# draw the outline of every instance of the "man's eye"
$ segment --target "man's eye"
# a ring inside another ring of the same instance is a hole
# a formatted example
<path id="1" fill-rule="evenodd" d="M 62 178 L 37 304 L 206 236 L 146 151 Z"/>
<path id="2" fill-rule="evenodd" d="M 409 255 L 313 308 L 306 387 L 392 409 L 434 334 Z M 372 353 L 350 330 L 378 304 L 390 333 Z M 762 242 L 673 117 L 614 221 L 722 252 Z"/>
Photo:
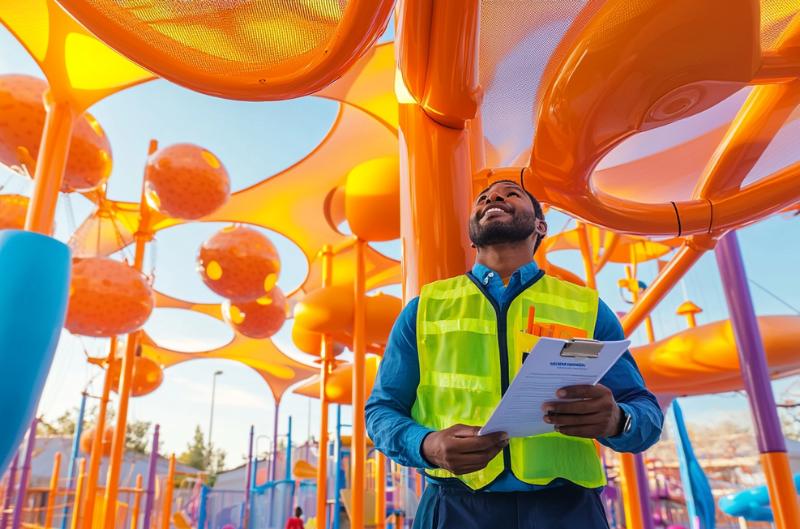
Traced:
<path id="1" fill-rule="evenodd" d="M 518 192 L 512 191 L 513 192 L 509 192 L 508 195 L 509 197 L 514 196 L 518 197 L 520 196 Z"/>
<path id="2" fill-rule="evenodd" d="M 477 203 L 481 203 L 485 201 L 486 200 L 486 196 L 485 195 L 478 198 Z"/>

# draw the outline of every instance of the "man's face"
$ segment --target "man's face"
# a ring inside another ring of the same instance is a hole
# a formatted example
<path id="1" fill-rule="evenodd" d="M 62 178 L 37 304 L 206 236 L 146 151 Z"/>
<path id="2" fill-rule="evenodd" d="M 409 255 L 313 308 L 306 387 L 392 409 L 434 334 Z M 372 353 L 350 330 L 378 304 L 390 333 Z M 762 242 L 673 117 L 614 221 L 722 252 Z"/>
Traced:
<path id="1" fill-rule="evenodd" d="M 469 235 L 472 242 L 478 247 L 504 243 L 510 243 L 522 241 L 531 236 L 536 229 L 537 221 L 534 208 L 530 199 L 518 185 L 508 182 L 498 182 L 490 187 L 476 198 L 472 208 L 469 225 Z"/>

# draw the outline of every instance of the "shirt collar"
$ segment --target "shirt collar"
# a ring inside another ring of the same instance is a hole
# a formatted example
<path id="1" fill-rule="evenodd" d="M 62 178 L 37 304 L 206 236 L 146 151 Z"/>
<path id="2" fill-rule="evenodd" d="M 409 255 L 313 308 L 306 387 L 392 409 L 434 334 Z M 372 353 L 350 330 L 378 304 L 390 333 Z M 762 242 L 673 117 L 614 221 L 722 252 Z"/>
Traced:
<path id="1" fill-rule="evenodd" d="M 520 284 L 525 284 L 532 280 L 535 276 L 539 274 L 539 268 L 535 261 L 531 261 L 516 270 L 512 276 L 518 273 Z M 472 269 L 472 275 L 484 284 L 487 284 L 489 279 L 495 277 L 499 280 L 500 279 L 499 274 L 483 264 L 475 263 Z M 495 274 L 491 276 L 488 274 Z"/>

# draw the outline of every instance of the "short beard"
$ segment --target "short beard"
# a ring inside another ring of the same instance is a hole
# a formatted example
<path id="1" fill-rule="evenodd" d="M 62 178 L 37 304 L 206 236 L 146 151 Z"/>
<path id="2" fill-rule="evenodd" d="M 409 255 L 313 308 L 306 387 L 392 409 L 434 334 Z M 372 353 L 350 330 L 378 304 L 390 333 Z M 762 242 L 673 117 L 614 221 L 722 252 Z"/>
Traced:
<path id="1" fill-rule="evenodd" d="M 478 218 L 474 217 L 470 220 L 469 229 L 469 238 L 476 247 L 482 247 L 500 244 L 514 243 L 523 241 L 530 237 L 535 231 L 535 222 L 536 218 L 533 213 L 523 212 L 519 212 L 514 214 L 510 223 L 491 223 L 486 226 L 480 226 Z"/>

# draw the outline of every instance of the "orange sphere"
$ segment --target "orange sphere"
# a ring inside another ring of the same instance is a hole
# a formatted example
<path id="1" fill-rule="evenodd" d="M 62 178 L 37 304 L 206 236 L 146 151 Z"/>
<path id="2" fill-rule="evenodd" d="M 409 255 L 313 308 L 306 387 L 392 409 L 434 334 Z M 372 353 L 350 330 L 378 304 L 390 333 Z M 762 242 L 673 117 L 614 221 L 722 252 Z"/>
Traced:
<path id="1" fill-rule="evenodd" d="M 95 427 L 85 430 L 80 439 L 80 448 L 83 453 L 88 454 L 91 452 L 92 445 L 97 431 Z M 105 429 L 103 436 L 101 447 L 101 455 L 104 457 L 108 457 L 111 453 L 114 430 L 114 428 L 110 426 Z"/>
<path id="2" fill-rule="evenodd" d="M 33 161 L 37 158 L 46 114 L 43 99 L 48 84 L 43 80 L 25 75 L 1 75 L 0 81 L 0 162 L 9 165 L 19 165 L 21 161 L 18 154 L 18 148 L 25 148 Z M 93 190 L 103 184 L 110 175 L 112 163 L 110 144 L 102 128 L 93 116 L 87 113 L 76 119 L 61 189 L 65 192 Z"/>
<path id="3" fill-rule="evenodd" d="M 269 338 L 279 331 L 286 319 L 286 299 L 280 288 L 274 287 L 271 292 L 254 301 L 242 302 L 234 302 L 227 300 L 223 303 L 222 312 L 225 321 L 235 330 L 245 336 L 256 339 Z"/>
<path id="4" fill-rule="evenodd" d="M 0 229 L 21 229 L 24 227 L 27 211 L 29 201 L 28 197 L 16 194 L 9 194 L 7 195 L 0 195 Z"/>
<path id="5" fill-rule="evenodd" d="M 190 144 L 176 144 L 159 150 L 148 159 L 145 183 L 148 203 L 157 210 L 171 217 L 189 220 L 197 219 L 213 213 L 228 200 L 230 193 L 230 181 L 226 169 L 212 153 L 196 145 Z"/>
<path id="6" fill-rule="evenodd" d="M 164 376 L 162 368 L 153 360 L 149 358 L 140 356 L 136 356 L 134 362 L 131 395 L 135 397 L 142 396 L 150 393 L 159 387 L 163 381 Z M 120 383 L 122 358 L 116 358 L 109 366 L 109 376 L 111 376 L 111 387 L 114 392 L 118 392 Z"/>
<path id="7" fill-rule="evenodd" d="M 73 263 L 69 302 L 65 326 L 73 334 L 98 337 L 107 337 L 130 333 L 142 327 L 151 314 L 154 302 L 152 289 L 146 277 L 127 264 L 107 258 L 76 259 Z"/>
<path id="8" fill-rule="evenodd" d="M 201 246 L 198 258 L 198 269 L 205 284 L 216 293 L 233 301 L 252 301 L 262 297 L 273 289 L 276 284 L 280 270 L 280 262 L 277 250 L 270 240 L 258 231 L 248 227 L 234 225 L 221 229 Z"/>

